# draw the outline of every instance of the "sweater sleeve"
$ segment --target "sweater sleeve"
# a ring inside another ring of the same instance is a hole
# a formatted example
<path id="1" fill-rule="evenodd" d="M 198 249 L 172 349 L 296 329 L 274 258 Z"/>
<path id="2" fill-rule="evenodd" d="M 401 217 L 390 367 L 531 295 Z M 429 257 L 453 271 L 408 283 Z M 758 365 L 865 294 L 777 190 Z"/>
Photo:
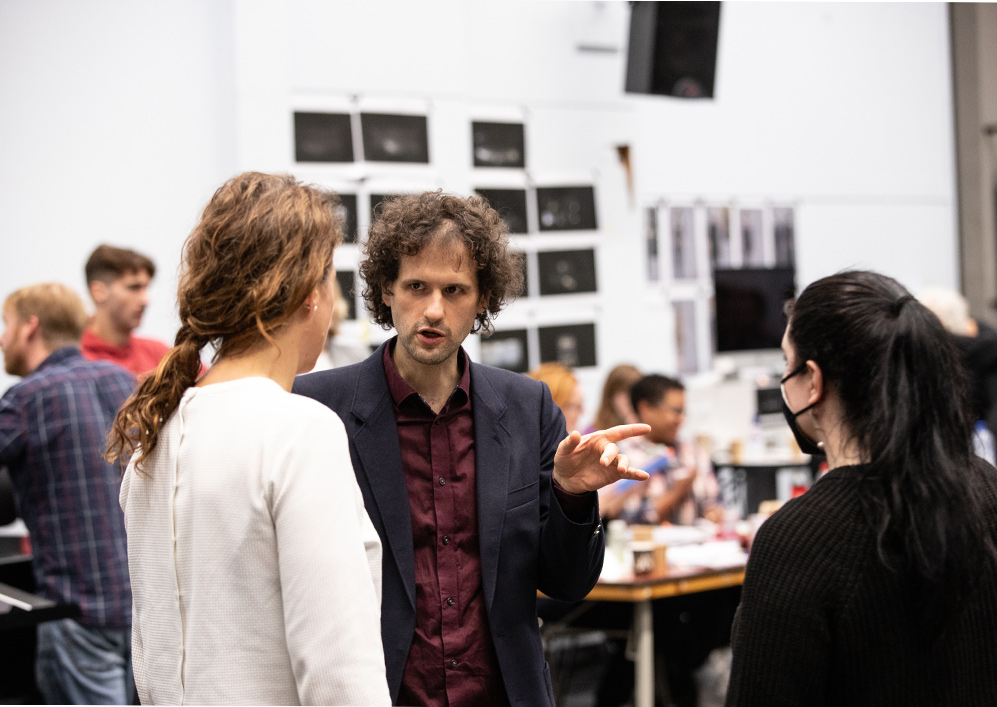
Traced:
<path id="1" fill-rule="evenodd" d="M 390 704 L 380 632 L 380 543 L 365 511 L 351 465 L 346 434 L 339 418 L 323 408 L 320 413 L 303 420 L 287 443 L 279 471 L 273 479 L 272 514 L 276 533 L 287 644 L 301 704 Z"/>
<path id="2" fill-rule="evenodd" d="M 727 705 L 805 706 L 814 707 L 825 704 L 830 655 L 831 607 L 826 597 L 832 596 L 836 582 L 831 565 L 820 550 L 821 529 L 815 534 L 800 527 L 803 515 L 777 515 L 763 523 L 751 548 L 742 594 L 732 633 L 733 665 L 727 696 Z"/>

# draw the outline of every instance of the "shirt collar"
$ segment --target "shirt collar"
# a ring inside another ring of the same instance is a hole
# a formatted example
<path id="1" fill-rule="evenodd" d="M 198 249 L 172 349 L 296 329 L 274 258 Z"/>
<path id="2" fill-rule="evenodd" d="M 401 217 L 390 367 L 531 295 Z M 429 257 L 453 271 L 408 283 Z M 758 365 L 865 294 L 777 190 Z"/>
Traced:
<path id="1" fill-rule="evenodd" d="M 399 407 L 412 396 L 421 403 L 425 405 L 417 391 L 402 378 L 391 356 L 397 343 L 397 335 L 384 347 L 383 362 L 388 385 L 395 407 Z M 458 369 L 461 375 L 458 383 L 451 395 L 451 402 L 455 402 L 453 396 L 460 391 L 463 399 L 458 404 L 470 399 L 469 391 L 470 387 L 470 368 L 468 364 L 469 360 L 462 346 L 458 351 Z"/>
<path id="2" fill-rule="evenodd" d="M 73 358 L 81 356 L 78 345 L 69 345 L 58 349 L 49 354 L 32 372 L 40 371 L 47 367 L 57 365 Z"/>

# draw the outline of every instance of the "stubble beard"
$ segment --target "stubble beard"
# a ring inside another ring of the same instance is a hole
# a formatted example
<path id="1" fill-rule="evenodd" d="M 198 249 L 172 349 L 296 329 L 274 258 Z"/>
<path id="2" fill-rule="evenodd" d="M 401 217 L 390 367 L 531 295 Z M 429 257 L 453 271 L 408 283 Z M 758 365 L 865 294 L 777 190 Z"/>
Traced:
<path id="1" fill-rule="evenodd" d="M 442 364 L 451 358 L 459 348 L 459 344 L 454 343 L 449 334 L 444 338 L 448 339 L 444 345 L 431 351 L 427 351 L 420 347 L 416 332 L 409 336 L 398 338 L 408 357 L 420 364 L 429 366 Z"/>

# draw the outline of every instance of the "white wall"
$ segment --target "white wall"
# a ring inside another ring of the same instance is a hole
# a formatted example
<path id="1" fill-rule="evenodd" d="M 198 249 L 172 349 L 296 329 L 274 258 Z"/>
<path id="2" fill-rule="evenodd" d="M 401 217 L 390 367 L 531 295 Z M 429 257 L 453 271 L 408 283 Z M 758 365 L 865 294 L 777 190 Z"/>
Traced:
<path id="1" fill-rule="evenodd" d="M 151 256 L 159 268 L 142 332 L 171 341 L 176 328 L 175 295 L 180 246 L 214 188 L 234 171 L 235 142 L 232 135 L 231 26 L 229 3 L 218 0 L 182 0 L 168 3 L 95 0 L 84 3 L 48 0 L 5 0 L 0 3 L 0 236 L 0 298 L 20 286 L 55 279 L 72 286 L 88 303 L 82 266 L 95 245 L 104 242 L 135 248 Z M 13 379 L 3 377 L 0 386 L 4 390 Z"/>
<path id="2" fill-rule="evenodd" d="M 777 201 L 797 207 L 797 260 L 800 285 L 849 265 L 872 267 L 894 275 L 914 290 L 928 283 L 957 286 L 948 12 L 943 4 L 724 3 L 715 101 L 689 101 L 623 94 L 630 6 L 613 2 L 421 2 L 222 0 L 158 3 L 9 0 L 0 4 L 0 189 L 4 218 L 0 290 L 44 279 L 61 279 L 82 288 L 82 261 L 102 239 L 150 252 L 163 268 L 144 330 L 163 339 L 173 335 L 172 276 L 180 244 L 212 190 L 232 172 L 244 169 L 287 170 L 294 168 L 291 112 L 295 106 L 375 101 L 423 105 L 431 115 L 433 165 L 406 174 L 460 192 L 474 187 L 468 158 L 468 119 L 511 111 L 526 118 L 530 176 L 586 175 L 596 182 L 600 225 L 598 260 L 601 294 L 587 303 L 598 312 L 601 367 L 581 372 L 591 413 L 603 374 L 619 360 L 666 372 L 676 365 L 667 292 L 644 284 L 641 207 L 662 198 Z M 632 146 L 636 198 L 631 202 L 615 148 L 619 143 Z M 557 307 L 524 307 L 504 314 L 499 324 L 558 316 Z M 618 47 L 617 53 L 579 53 L 578 44 Z M 298 169 L 303 178 L 332 180 L 343 175 Z M 344 250 L 340 263 L 356 259 Z"/>

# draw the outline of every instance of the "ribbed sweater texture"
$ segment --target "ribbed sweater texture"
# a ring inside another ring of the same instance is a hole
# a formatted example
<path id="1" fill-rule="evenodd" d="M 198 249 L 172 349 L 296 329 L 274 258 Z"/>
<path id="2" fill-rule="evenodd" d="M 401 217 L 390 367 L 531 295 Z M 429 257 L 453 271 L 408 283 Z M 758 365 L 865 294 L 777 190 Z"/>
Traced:
<path id="1" fill-rule="evenodd" d="M 875 530 L 863 511 L 862 496 L 876 486 L 862 480 L 875 471 L 866 465 L 832 469 L 804 495 L 788 503 L 761 526 L 752 547 L 732 638 L 733 664 L 726 705 L 886 706 L 997 705 L 997 564 L 980 567 L 979 589 L 958 608 L 959 612 L 937 641 L 927 640 L 923 618 L 911 598 L 911 583 L 885 567 L 877 554 Z M 997 539 L 997 470 L 981 461 L 968 468 L 987 513 L 990 537 Z"/>

